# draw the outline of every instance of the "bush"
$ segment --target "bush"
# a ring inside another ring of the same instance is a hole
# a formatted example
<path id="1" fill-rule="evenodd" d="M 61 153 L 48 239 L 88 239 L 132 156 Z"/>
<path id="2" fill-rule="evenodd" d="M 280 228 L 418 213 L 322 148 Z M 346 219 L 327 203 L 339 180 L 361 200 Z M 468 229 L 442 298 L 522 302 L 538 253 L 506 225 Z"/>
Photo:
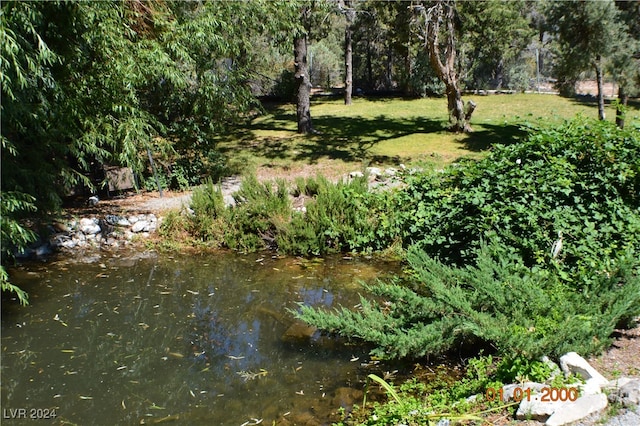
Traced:
<path id="1" fill-rule="evenodd" d="M 585 355 L 597 352 L 608 345 L 614 328 L 619 324 L 627 322 L 640 313 L 640 277 L 632 269 L 632 259 L 620 259 L 617 270 L 594 276 L 589 286 L 578 292 L 560 282 L 555 274 L 523 267 L 521 263 L 500 258 L 500 253 L 483 245 L 473 266 L 457 267 L 446 265 L 414 247 L 409 250 L 408 261 L 414 272 L 414 278 L 407 286 L 396 283 L 379 283 L 368 288 L 377 299 L 371 301 L 362 296 L 358 312 L 343 308 L 334 312 L 303 306 L 296 316 L 322 329 L 367 341 L 375 345 L 374 355 L 387 358 L 416 357 L 445 353 L 463 346 L 474 347 L 494 347 L 499 354 L 513 358 L 519 356 L 532 359 L 545 355 L 559 356 L 568 351 L 576 351 Z"/>
<path id="2" fill-rule="evenodd" d="M 321 177 L 297 182 L 295 193 L 315 194 L 315 199 L 306 205 L 306 214 L 295 214 L 289 226 L 282 228 L 277 240 L 278 248 L 288 253 L 320 255 L 333 252 L 364 252 L 369 253 L 387 248 L 393 244 L 393 237 L 387 228 L 390 201 L 393 196 L 389 193 L 374 193 L 369 191 L 366 178 L 358 178 L 348 181 L 341 181 L 334 184 Z"/>
<path id="3" fill-rule="evenodd" d="M 280 228 L 290 221 L 292 212 L 286 184 L 283 180 L 276 181 L 275 186 L 270 183 L 260 183 L 254 175 L 243 180 L 240 190 L 234 195 L 237 205 L 228 211 L 227 230 L 225 234 L 225 243 L 230 248 L 245 251 L 253 251 L 265 248 L 275 248 L 276 235 Z"/>
<path id="4" fill-rule="evenodd" d="M 191 234 L 203 241 L 211 243 L 216 246 L 221 246 L 224 238 L 224 230 L 226 229 L 227 211 L 224 204 L 224 200 L 220 189 L 214 185 L 210 178 L 207 183 L 195 189 L 192 196 L 191 207 L 194 213 L 189 218 L 189 229 Z M 169 227 L 171 224 L 180 225 L 174 221 L 170 221 L 165 225 L 163 222 L 163 228 Z"/>
<path id="5" fill-rule="evenodd" d="M 426 174 L 412 177 L 398 201 L 406 244 L 416 242 L 427 252 L 448 263 L 462 265 L 472 262 L 482 241 L 492 242 L 502 250 L 504 256 L 522 260 L 525 265 L 558 269 L 567 281 L 580 277 L 580 281 L 589 281 L 596 271 L 610 271 L 616 268 L 614 260 L 630 254 L 640 258 L 640 159 L 640 137 L 637 132 L 617 129 L 612 123 L 587 120 L 580 118 L 559 127 L 533 132 L 526 141 L 506 146 L 497 146 L 489 156 L 478 162 L 464 162 L 439 174 Z M 555 260 L 550 253 L 559 231 L 563 233 L 564 247 Z"/>

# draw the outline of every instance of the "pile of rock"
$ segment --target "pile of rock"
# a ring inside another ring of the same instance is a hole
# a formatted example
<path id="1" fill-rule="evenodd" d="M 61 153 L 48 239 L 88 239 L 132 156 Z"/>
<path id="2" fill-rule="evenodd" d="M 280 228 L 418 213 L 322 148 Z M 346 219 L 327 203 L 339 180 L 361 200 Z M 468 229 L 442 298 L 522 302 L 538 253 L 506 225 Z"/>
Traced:
<path id="1" fill-rule="evenodd" d="M 103 217 L 92 216 L 55 223 L 53 227 L 55 231 L 48 240 L 52 247 L 70 249 L 99 245 L 118 246 L 131 240 L 136 236 L 147 237 L 157 229 L 159 224 L 158 219 L 154 214 L 136 214 L 127 216 L 121 215 L 107 215 Z"/>
<path id="2" fill-rule="evenodd" d="M 609 402 L 615 402 L 625 407 L 637 410 L 640 403 L 640 379 L 623 377 L 615 380 L 608 380 L 597 371 L 584 359 L 574 352 L 570 352 L 560 358 L 560 367 L 548 361 L 559 374 L 560 368 L 565 375 L 573 374 L 582 378 L 586 382 L 554 389 L 549 384 L 533 383 L 512 384 L 504 386 L 500 393 L 504 401 L 515 400 L 521 400 L 516 416 L 520 420 L 538 420 L 548 426 L 556 426 L 572 424 L 586 418 L 603 412 L 607 407 Z"/>

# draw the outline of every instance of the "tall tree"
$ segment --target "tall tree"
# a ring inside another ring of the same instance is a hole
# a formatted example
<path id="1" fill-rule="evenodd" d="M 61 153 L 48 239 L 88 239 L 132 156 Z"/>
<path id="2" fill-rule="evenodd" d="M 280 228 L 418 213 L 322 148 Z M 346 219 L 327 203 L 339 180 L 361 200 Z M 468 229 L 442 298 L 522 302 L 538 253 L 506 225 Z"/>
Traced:
<path id="1" fill-rule="evenodd" d="M 296 108 L 298 133 L 306 134 L 313 131 L 310 109 L 310 94 L 312 85 L 310 79 L 307 55 L 308 47 L 308 36 L 310 29 L 310 25 L 311 5 L 304 1 L 300 7 L 299 19 L 301 25 L 294 37 L 294 59 L 296 87 Z"/>
<path id="2" fill-rule="evenodd" d="M 344 47 L 345 79 L 344 81 L 345 87 L 344 99 L 345 105 L 351 105 L 352 101 L 353 79 L 353 44 L 352 39 L 353 25 L 355 18 L 355 10 L 353 6 L 352 0 L 343 0 L 343 4 L 341 8 L 344 14 L 346 21 Z"/>
<path id="3" fill-rule="evenodd" d="M 617 40 L 609 66 L 609 70 L 614 76 L 618 85 L 618 101 L 616 105 L 616 123 L 619 128 L 624 128 L 625 124 L 625 114 L 630 94 L 638 95 L 640 91 L 640 2 L 620 1 L 616 1 L 616 5 L 619 11 L 619 19 L 624 32 Z"/>
<path id="4" fill-rule="evenodd" d="M 458 55 L 456 26 L 457 18 L 456 4 L 455 0 L 439 0 L 434 2 L 420 4 L 414 8 L 418 15 L 421 34 L 425 47 L 428 51 L 431 64 L 439 79 L 444 83 L 448 104 L 449 126 L 450 130 L 456 132 L 471 132 L 470 118 L 477 105 L 471 100 L 465 106 L 462 99 L 462 90 L 459 83 L 456 60 Z"/>
<path id="5" fill-rule="evenodd" d="M 581 1 L 574 0 L 565 2 L 549 2 L 548 21 L 551 25 L 551 32 L 557 36 L 558 46 L 557 52 L 559 81 L 573 84 L 577 79 L 580 73 L 591 68 L 595 73 L 597 82 L 598 116 L 601 120 L 605 119 L 603 83 L 605 62 L 610 59 L 620 38 L 625 32 L 619 20 L 618 13 L 613 0 L 589 1 Z"/>

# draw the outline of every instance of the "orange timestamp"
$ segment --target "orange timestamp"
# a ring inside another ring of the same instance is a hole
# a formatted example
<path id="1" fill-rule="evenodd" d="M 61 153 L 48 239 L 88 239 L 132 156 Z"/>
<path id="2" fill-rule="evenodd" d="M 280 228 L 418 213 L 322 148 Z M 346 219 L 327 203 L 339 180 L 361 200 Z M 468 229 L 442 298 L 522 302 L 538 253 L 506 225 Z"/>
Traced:
<path id="1" fill-rule="evenodd" d="M 490 387 L 486 389 L 485 396 L 486 400 L 490 402 L 496 400 L 502 401 L 506 399 L 512 399 L 517 402 L 524 400 L 531 401 L 533 395 L 537 393 L 536 389 L 518 387 L 514 388 L 511 395 L 504 395 L 504 388 L 495 389 L 495 388 Z M 579 390 L 575 387 L 563 387 L 559 388 L 551 387 L 544 387 L 539 391 L 540 395 L 539 400 L 542 402 L 572 401 L 578 400 L 579 394 Z"/>

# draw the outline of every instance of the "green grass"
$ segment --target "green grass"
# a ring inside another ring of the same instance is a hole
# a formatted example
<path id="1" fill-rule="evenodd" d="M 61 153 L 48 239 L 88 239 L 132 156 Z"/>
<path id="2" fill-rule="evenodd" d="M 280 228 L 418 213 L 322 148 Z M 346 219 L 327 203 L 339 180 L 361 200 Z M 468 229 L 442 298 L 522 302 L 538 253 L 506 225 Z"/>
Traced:
<path id="1" fill-rule="evenodd" d="M 552 123 L 571 118 L 578 114 L 596 117 L 597 105 L 593 102 L 564 98 L 554 95 L 530 94 L 513 94 L 509 95 L 467 96 L 464 99 L 473 99 L 478 105 L 472 119 L 473 134 L 454 134 L 446 131 L 446 98 L 405 100 L 396 98 L 367 99 L 358 97 L 351 106 L 345 106 L 340 99 L 313 101 L 311 110 L 314 126 L 321 134 L 304 136 L 296 134 L 295 105 L 289 104 L 267 106 L 267 114 L 253 120 L 248 127 L 220 138 L 217 142 L 220 150 L 228 156 L 235 169 L 249 170 L 263 168 L 293 172 L 307 166 L 341 173 L 347 170 L 357 170 L 368 164 L 385 165 L 428 163 L 440 167 L 461 157 L 481 157 L 492 144 L 509 143 L 524 134 L 520 126 L 526 123 Z M 637 104 L 629 110 L 627 123 L 640 122 L 640 110 Z M 615 108 L 608 104 L 606 110 L 607 119 L 615 120 Z"/>

